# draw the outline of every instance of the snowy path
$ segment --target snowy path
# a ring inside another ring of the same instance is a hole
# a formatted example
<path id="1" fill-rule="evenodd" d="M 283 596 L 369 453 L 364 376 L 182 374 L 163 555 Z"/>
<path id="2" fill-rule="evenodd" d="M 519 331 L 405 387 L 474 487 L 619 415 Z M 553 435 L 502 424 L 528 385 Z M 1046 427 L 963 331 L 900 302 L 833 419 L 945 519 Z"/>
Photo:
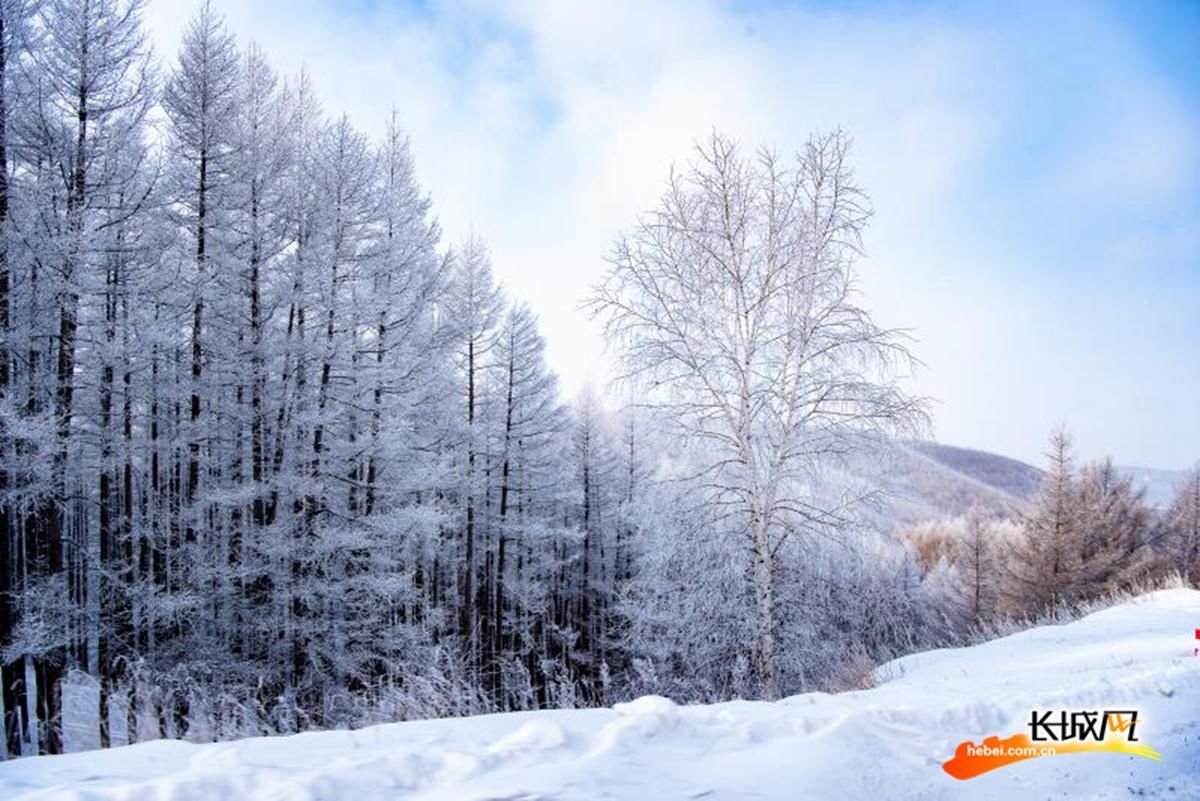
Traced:
<path id="1" fill-rule="evenodd" d="M 0 799 L 178 799 L 248 799 L 373 801 L 387 799 L 648 799 L 956 799 L 1168 798 L 1200 799 L 1200 657 L 1193 656 L 1194 630 L 1200 627 L 1200 591 L 1167 590 L 1062 626 L 1036 629 L 976 647 L 916 654 L 883 667 L 875 689 L 838 695 L 804 694 L 774 704 L 735 702 L 705 707 L 681 707 L 652 696 L 613 709 L 525 713 L 387 725 L 351 732 L 326 732 L 207 745 L 166 742 L 0 764 Z M 1140 711 L 1139 738 L 1163 754 L 1161 762 L 1114 754 L 1083 754 L 1030 760 L 960 783 L 940 769 L 959 741 L 1024 732 L 1031 708 L 1136 708 Z"/>

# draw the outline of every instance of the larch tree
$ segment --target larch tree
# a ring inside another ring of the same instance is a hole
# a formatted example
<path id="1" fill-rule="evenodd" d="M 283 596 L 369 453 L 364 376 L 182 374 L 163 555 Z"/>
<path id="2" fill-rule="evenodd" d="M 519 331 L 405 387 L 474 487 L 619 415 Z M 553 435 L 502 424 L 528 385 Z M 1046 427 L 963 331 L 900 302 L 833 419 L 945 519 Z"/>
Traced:
<path id="1" fill-rule="evenodd" d="M 610 423 L 594 391 L 588 386 L 573 403 L 572 451 L 571 460 L 575 469 L 576 525 L 582 534 L 580 566 L 577 571 L 580 586 L 575 589 L 581 658 L 579 668 L 598 699 L 602 699 L 610 673 L 609 654 L 613 642 L 611 601 L 618 591 L 621 560 L 620 543 L 620 510 L 622 496 L 630 492 L 629 463 L 624 472 L 614 445 Z"/>
<path id="2" fill-rule="evenodd" d="M 1022 535 L 1014 545 L 1008 561 L 1008 598 L 1013 611 L 1055 613 L 1061 604 L 1075 600 L 1080 590 L 1085 524 L 1080 506 L 1070 436 L 1061 428 L 1051 435 L 1047 471 L 1038 494 L 1023 518 Z"/>
<path id="3" fill-rule="evenodd" d="M 2 0 L 0 4 L 0 410 L 6 431 L 11 431 L 21 411 L 17 404 L 15 361 L 21 357 L 14 350 L 14 273 L 20 250 L 10 219 L 13 185 L 11 150 L 19 87 L 19 71 L 26 45 L 31 36 L 30 24 L 33 8 L 27 0 Z M 23 544 L 15 508 L 24 505 L 20 497 L 19 482 L 13 474 L 15 443 L 6 435 L 0 442 L 0 643 L 11 641 L 17 623 L 19 595 L 22 590 Z M 20 755 L 22 741 L 28 734 L 28 708 L 26 703 L 24 658 L 11 658 L 0 654 L 0 697 L 4 710 L 5 755 Z"/>
<path id="4" fill-rule="evenodd" d="M 455 359 L 462 378 L 464 463 L 462 485 L 463 511 L 462 538 L 464 559 L 458 583 L 461 588 L 460 630 L 464 639 L 467 664 L 475 666 L 478 660 L 477 569 L 476 549 L 478 537 L 479 505 L 484 488 L 481 482 L 481 471 L 484 466 L 488 436 L 487 416 L 490 410 L 485 406 L 487 369 L 504 306 L 504 300 L 493 278 L 490 257 L 483 243 L 471 236 L 455 255 L 446 310 L 450 323 L 457 330 Z"/>
<path id="5" fill-rule="evenodd" d="M 240 286 L 229 288 L 245 301 L 240 313 L 233 318 L 245 331 L 238 331 L 240 361 L 248 375 L 238 383 L 249 396 L 248 422 L 250 462 L 249 479 L 254 490 L 249 513 L 255 529 L 266 526 L 271 461 L 268 437 L 272 429 L 273 398 L 268 397 L 269 377 L 275 365 L 269 361 L 276 348 L 274 316 L 279 305 L 276 269 L 291 241 L 286 223 L 289 211 L 288 171 L 295 159 L 295 107 L 259 48 L 251 45 L 243 57 L 235 126 L 231 136 L 234 146 L 230 167 L 234 212 L 232 216 L 233 242 L 241 268 L 237 273 Z"/>
<path id="6" fill-rule="evenodd" d="M 52 348 L 44 362 L 52 398 L 34 400 L 32 410 L 52 408 L 55 432 L 52 459 L 52 488 L 42 499 L 31 534 L 38 554 L 34 574 L 54 583 L 61 575 L 67 607 L 54 613 L 57 632 L 34 659 L 41 749 L 52 754 L 61 750 L 61 680 L 68 666 L 95 672 L 89 620 L 91 530 L 88 508 L 97 491 L 83 488 L 88 467 L 98 467 L 94 441 L 79 435 L 94 411 L 91 378 L 106 384 L 99 394 L 101 424 L 112 389 L 110 363 L 98 368 L 95 359 L 106 362 L 110 353 L 92 343 L 111 341 L 115 270 L 121 270 L 121 230 L 140 209 L 146 193 L 141 167 L 144 122 L 152 99 L 148 49 L 140 24 L 140 2 L 51 0 L 38 9 L 39 46 L 31 53 L 30 68 L 38 77 L 26 155 L 35 165 L 28 175 L 35 213 L 27 232 L 33 262 L 53 319 L 49 333 Z M 98 535 L 103 561 L 114 554 L 109 464 L 100 473 L 99 497 L 105 530 Z M 109 444 L 113 435 L 111 414 L 100 438 Z"/>
<path id="7" fill-rule="evenodd" d="M 356 368 L 363 355 L 361 343 L 362 323 L 358 301 L 363 271 L 378 252 L 374 239 L 379 223 L 378 164 L 365 137 L 344 116 L 320 132 L 312 174 L 317 196 L 323 198 L 315 219 L 310 273 L 315 283 L 310 311 L 316 330 L 310 330 L 314 384 L 310 389 L 306 472 L 309 490 L 304 495 L 302 528 L 310 563 L 300 591 L 304 609 L 321 613 L 296 623 L 302 635 L 306 666 L 296 681 L 318 700 L 327 674 L 340 683 L 351 671 L 345 650 L 345 585 L 361 552 L 355 548 L 353 528 L 334 524 L 341 519 L 354 519 L 358 508 L 358 485 L 344 482 L 350 462 L 357 452 L 360 423 L 356 406 L 361 378 Z"/>
<path id="8" fill-rule="evenodd" d="M 1002 543 L 997 542 L 997 531 L 993 522 L 988 520 L 983 510 L 977 506 L 968 511 L 961 536 L 957 543 L 955 565 L 957 581 L 953 589 L 961 605 L 967 625 L 975 626 L 992 618 L 998 613 L 1000 569 Z"/>
<path id="9" fill-rule="evenodd" d="M 1173 499 L 1166 515 L 1170 533 L 1168 549 L 1175 567 L 1185 579 L 1195 585 L 1200 583 L 1200 463 L 1187 472 L 1177 486 Z"/>
<path id="10" fill-rule="evenodd" d="M 548 543 L 540 543 L 530 536 L 530 520 L 543 509 L 558 509 L 560 446 L 568 425 L 565 410 L 558 400 L 556 379 L 545 363 L 544 344 L 532 312 L 522 304 L 510 309 L 497 334 L 492 355 L 498 399 L 492 473 L 495 490 L 494 538 L 489 538 L 479 614 L 486 623 L 483 633 L 484 665 L 490 678 L 490 688 L 502 705 L 507 706 L 505 676 L 514 673 L 507 661 L 519 642 L 530 635 L 517 622 L 523 616 L 520 601 L 528 596 L 517 584 L 537 567 L 537 558 Z M 533 680 L 540 683 L 535 670 Z"/>
<path id="11" fill-rule="evenodd" d="M 238 96 L 239 56 L 233 38 L 210 2 L 206 0 L 186 29 L 178 63 L 167 82 L 162 101 L 170 123 L 172 210 L 187 235 L 181 272 L 190 293 L 190 340 L 187 358 L 190 380 L 186 411 L 187 451 L 180 502 L 184 545 L 190 548 L 209 517 L 200 496 L 202 447 L 206 365 L 217 365 L 234 354 L 214 350 L 207 338 L 213 326 L 205 317 L 206 308 L 218 294 L 217 282 L 228 265 L 229 238 L 224 238 L 232 199 L 229 192 L 230 174 L 235 150 L 234 129 Z"/>
<path id="12" fill-rule="evenodd" d="M 1080 471 L 1078 489 L 1084 529 L 1081 558 L 1083 592 L 1089 597 L 1096 597 L 1128 588 L 1147 575 L 1151 567 L 1150 549 L 1152 514 L 1145 501 L 1145 489 L 1135 488 L 1132 476 L 1121 474 L 1109 457 L 1097 463 L 1088 465 Z"/>

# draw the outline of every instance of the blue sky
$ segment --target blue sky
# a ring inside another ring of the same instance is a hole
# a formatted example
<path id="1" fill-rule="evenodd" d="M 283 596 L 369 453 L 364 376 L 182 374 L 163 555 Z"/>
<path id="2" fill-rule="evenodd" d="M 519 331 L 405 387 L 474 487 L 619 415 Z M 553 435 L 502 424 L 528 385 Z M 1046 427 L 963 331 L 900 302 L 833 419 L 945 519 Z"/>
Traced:
<path id="1" fill-rule="evenodd" d="M 655 202 L 670 163 L 687 159 L 690 145 L 715 125 L 753 146 L 764 142 L 786 152 L 812 132 L 841 125 L 856 138 L 858 171 L 877 208 L 861 276 L 868 304 L 885 323 L 913 328 L 926 367 L 913 380 L 913 389 L 934 398 L 938 439 L 1037 460 L 1050 427 L 1068 423 L 1085 458 L 1110 453 L 1121 462 L 1178 469 L 1200 457 L 1200 3 L 783 3 L 686 1 L 573 3 L 538 0 L 444 2 L 216 1 L 241 41 L 257 40 L 286 73 L 307 65 L 330 113 L 346 112 L 364 130 L 379 134 L 394 103 L 411 137 L 420 173 L 451 243 L 474 229 L 488 240 L 504 285 L 538 312 L 552 362 L 568 392 L 607 381 L 607 359 L 596 329 L 575 308 L 604 268 L 603 257 L 616 233 Z M 188 8 L 172 0 L 152 0 L 146 12 L 160 54 L 172 55 Z"/>

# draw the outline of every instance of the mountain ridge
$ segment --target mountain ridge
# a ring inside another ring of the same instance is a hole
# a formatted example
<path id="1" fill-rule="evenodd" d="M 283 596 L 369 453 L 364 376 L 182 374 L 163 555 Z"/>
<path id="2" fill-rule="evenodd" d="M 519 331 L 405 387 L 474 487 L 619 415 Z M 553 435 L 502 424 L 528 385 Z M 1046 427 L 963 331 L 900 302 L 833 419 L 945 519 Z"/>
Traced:
<path id="1" fill-rule="evenodd" d="M 1018 459 L 979 449 L 941 443 L 929 440 L 907 440 L 899 443 L 902 448 L 919 455 L 946 470 L 1023 503 L 1029 501 L 1036 494 L 1044 473 L 1042 469 Z M 1123 475 L 1133 479 L 1135 487 L 1145 490 L 1146 502 L 1153 507 L 1164 510 L 1170 504 L 1176 488 L 1186 471 L 1151 467 L 1115 464 L 1116 469 Z"/>

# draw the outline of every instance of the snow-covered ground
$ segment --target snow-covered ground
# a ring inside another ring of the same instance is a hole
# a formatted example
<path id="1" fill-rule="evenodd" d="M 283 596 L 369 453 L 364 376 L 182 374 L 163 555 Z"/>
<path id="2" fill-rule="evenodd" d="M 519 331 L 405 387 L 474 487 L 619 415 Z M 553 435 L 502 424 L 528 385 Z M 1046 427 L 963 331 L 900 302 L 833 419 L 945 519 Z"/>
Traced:
<path id="1" fill-rule="evenodd" d="M 652 696 L 610 709 L 525 713 L 386 725 L 350 732 L 330 732 L 202 745 L 162 741 L 109 750 L 0 763 L 0 799 L 248 799 L 372 801 L 376 799 L 647 799 L 839 799 L 1049 799 L 1200 798 L 1200 664 L 1193 632 L 1200 627 L 1200 591 L 1176 589 L 1157 592 L 1065 625 L 1035 629 L 975 647 L 915 654 L 882 667 L 874 689 L 837 695 L 807 694 L 774 703 L 735 702 L 703 707 L 682 707 Z M 1161 762 L 1105 752 L 1031 759 L 963 782 L 950 777 L 940 767 L 961 741 L 1025 733 L 1031 708 L 1138 709 L 1138 739 L 1162 753 Z"/>

